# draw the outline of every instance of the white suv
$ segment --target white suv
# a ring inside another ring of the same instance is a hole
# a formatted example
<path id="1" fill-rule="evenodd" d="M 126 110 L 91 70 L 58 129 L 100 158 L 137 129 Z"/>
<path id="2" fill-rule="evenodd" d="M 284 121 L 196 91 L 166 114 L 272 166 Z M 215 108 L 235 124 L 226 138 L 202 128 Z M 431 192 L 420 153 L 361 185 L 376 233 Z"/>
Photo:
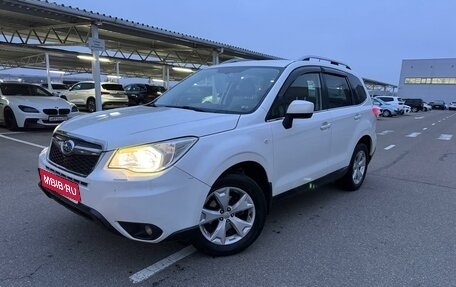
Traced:
<path id="1" fill-rule="evenodd" d="M 68 91 L 64 93 L 61 97 L 78 106 L 86 108 L 89 112 L 93 112 L 96 110 L 95 97 L 95 86 L 93 81 L 81 81 L 72 86 Z M 108 82 L 101 82 L 101 97 L 103 110 L 105 108 L 111 108 L 124 107 L 128 106 L 128 97 L 124 90 L 122 85 L 120 84 Z"/>
<path id="2" fill-rule="evenodd" d="M 376 120 L 369 97 L 361 79 L 346 66 L 336 62 L 307 57 L 300 60 L 245 61 L 233 62 L 210 67 L 193 74 L 150 104 L 82 116 L 64 123 L 55 130 L 50 146 L 42 151 L 39 158 L 40 186 L 47 195 L 76 212 L 100 222 L 130 239 L 154 243 L 184 233 L 191 234 L 195 246 L 204 252 L 214 255 L 228 255 L 241 251 L 254 242 L 261 232 L 273 197 L 292 189 L 310 187 L 329 179 L 336 180 L 344 190 L 357 190 L 364 180 L 369 162 L 376 148 Z"/>

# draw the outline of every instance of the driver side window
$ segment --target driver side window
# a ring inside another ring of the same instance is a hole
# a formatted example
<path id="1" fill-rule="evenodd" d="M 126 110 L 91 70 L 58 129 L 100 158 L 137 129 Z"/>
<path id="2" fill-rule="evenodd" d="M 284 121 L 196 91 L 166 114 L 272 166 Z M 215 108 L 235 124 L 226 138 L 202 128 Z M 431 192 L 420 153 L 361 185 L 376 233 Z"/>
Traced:
<path id="1" fill-rule="evenodd" d="M 297 100 L 303 100 L 308 101 L 314 103 L 314 111 L 318 111 L 321 110 L 321 85 L 319 73 L 306 73 L 298 76 L 286 90 L 282 96 L 278 96 L 274 102 L 271 111 L 271 118 L 280 118 L 284 117 L 288 108 L 292 101 Z"/>

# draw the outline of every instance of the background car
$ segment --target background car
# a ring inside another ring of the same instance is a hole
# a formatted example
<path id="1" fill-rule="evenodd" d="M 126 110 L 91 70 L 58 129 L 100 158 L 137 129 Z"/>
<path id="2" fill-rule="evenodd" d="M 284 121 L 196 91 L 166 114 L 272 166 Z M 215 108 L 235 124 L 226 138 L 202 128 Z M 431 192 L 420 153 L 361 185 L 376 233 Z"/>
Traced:
<path id="1" fill-rule="evenodd" d="M 408 99 L 404 99 L 404 104 L 409 106 L 411 107 L 411 111 L 414 112 L 422 111 L 423 110 L 424 102 L 422 99 L 418 98 L 412 98 Z"/>
<path id="2" fill-rule="evenodd" d="M 379 107 L 381 111 L 381 115 L 384 117 L 390 117 L 395 116 L 399 114 L 399 108 L 394 105 L 387 103 L 378 98 L 374 97 L 372 100 L 373 104 Z"/>
<path id="3" fill-rule="evenodd" d="M 138 105 L 150 102 L 158 97 L 167 90 L 162 86 L 155 86 L 147 84 L 136 83 L 134 84 L 125 85 L 124 89 L 128 97 L 129 101 L 129 105 Z"/>
<path id="4" fill-rule="evenodd" d="M 449 106 L 448 104 L 448 109 L 451 110 L 456 110 L 456 102 L 450 102 Z"/>
<path id="5" fill-rule="evenodd" d="M 446 108 L 445 102 L 442 100 L 435 100 L 432 104 L 432 109 L 436 109 L 445 110 Z"/>
<path id="6" fill-rule="evenodd" d="M 77 107 L 61 98 L 54 96 L 45 89 L 37 85 L 21 83 L 0 83 L 0 122 L 4 124 L 8 129 L 13 130 L 25 127 L 52 127 L 56 126 L 62 122 L 79 114 Z"/>
<path id="7" fill-rule="evenodd" d="M 51 83 L 51 90 L 48 89 L 48 84 L 46 83 L 44 83 L 40 85 L 46 89 L 50 92 L 56 96 L 59 96 L 67 92 L 68 90 L 68 86 L 64 84 L 60 83 Z"/>
<path id="8" fill-rule="evenodd" d="M 405 110 L 404 109 L 404 101 L 400 98 L 396 96 L 375 96 L 375 98 L 377 98 L 396 107 L 399 111 L 398 113 L 400 114 L 404 114 Z"/>
<path id="9" fill-rule="evenodd" d="M 95 85 L 93 81 L 82 81 L 72 86 L 67 93 L 61 96 L 72 103 L 78 106 L 86 108 L 90 112 L 96 111 L 95 92 Z M 101 82 L 101 95 L 102 105 L 103 109 L 108 108 L 112 108 L 123 107 L 128 106 L 128 97 L 124 90 L 122 85 L 120 84 L 109 82 Z"/>
<path id="10" fill-rule="evenodd" d="M 428 111 L 432 110 L 432 106 L 425 102 L 423 104 L 423 111 Z"/>

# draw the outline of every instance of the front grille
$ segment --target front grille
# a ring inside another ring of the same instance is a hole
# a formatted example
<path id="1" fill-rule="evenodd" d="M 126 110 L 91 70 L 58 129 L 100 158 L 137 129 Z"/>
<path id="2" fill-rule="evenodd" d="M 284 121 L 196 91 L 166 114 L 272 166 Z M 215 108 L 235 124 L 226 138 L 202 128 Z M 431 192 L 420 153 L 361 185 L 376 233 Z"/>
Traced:
<path id="1" fill-rule="evenodd" d="M 70 109 L 59 109 L 59 114 L 62 115 L 68 115 L 70 113 Z"/>
<path id="2" fill-rule="evenodd" d="M 79 139 L 66 137 L 62 135 L 56 134 L 53 137 L 49 153 L 49 160 L 56 165 L 61 167 L 70 172 L 85 177 L 91 173 L 97 164 L 101 154 L 102 147 L 99 145 L 87 142 Z M 70 139 L 74 144 L 73 152 L 69 154 L 65 154 L 62 152 L 60 144 Z"/>
<path id="3" fill-rule="evenodd" d="M 58 113 L 57 109 L 43 109 L 43 112 L 48 115 L 57 115 Z"/>
<path id="4" fill-rule="evenodd" d="M 70 113 L 70 109 L 66 109 L 65 108 L 61 109 L 43 109 L 43 112 L 48 115 L 68 115 Z"/>

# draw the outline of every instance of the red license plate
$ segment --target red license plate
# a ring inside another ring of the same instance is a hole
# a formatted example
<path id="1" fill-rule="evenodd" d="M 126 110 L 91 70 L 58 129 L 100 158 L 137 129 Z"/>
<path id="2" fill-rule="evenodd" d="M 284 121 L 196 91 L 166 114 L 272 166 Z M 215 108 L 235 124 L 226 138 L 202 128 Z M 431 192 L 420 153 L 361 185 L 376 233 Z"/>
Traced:
<path id="1" fill-rule="evenodd" d="M 80 193 L 78 184 L 61 177 L 42 169 L 39 169 L 40 178 L 42 186 L 52 191 L 72 200 L 72 201 L 79 202 L 81 201 Z"/>

